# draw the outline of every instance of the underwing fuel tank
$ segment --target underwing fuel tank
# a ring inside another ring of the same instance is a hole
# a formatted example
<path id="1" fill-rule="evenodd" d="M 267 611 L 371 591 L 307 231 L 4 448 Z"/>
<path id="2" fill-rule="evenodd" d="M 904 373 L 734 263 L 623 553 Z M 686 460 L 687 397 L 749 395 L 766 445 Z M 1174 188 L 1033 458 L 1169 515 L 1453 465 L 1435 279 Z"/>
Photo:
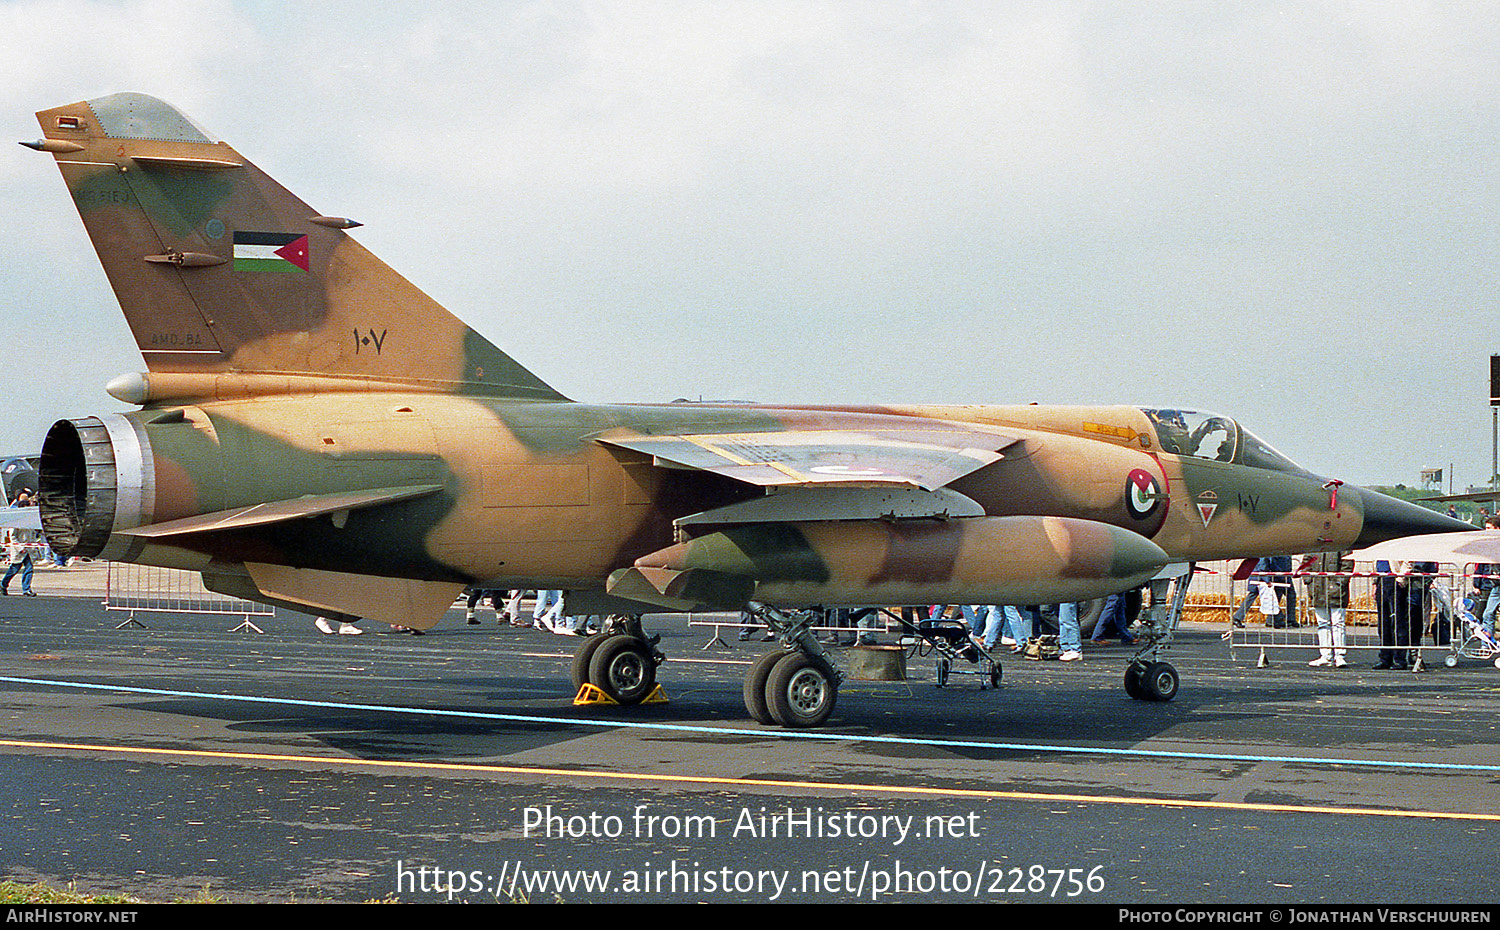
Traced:
<path id="1" fill-rule="evenodd" d="M 668 606 L 693 605 L 737 607 L 748 599 L 775 606 L 890 605 L 942 603 L 1031 604 L 1091 599 L 1137 586 L 1156 574 L 1169 559 L 1155 543 L 1131 531 L 1090 520 L 1035 515 L 896 522 L 878 521 L 759 524 L 733 527 L 698 537 L 639 558 L 633 568 L 614 573 L 609 584 L 612 593 Z"/>

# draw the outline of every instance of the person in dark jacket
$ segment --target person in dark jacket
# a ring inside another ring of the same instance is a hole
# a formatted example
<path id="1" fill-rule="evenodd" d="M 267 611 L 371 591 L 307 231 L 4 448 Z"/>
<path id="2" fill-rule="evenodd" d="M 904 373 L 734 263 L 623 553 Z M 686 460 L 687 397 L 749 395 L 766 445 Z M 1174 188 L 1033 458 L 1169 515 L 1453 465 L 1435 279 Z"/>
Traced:
<path id="1" fill-rule="evenodd" d="M 1404 607 L 1398 623 L 1398 605 L 1405 600 L 1398 596 L 1398 582 L 1389 560 L 1376 561 L 1375 600 L 1382 646 L 1377 663 L 1373 667 L 1378 670 L 1407 668 L 1408 629 L 1405 622 Z"/>
<path id="2" fill-rule="evenodd" d="M 1346 610 L 1350 602 L 1350 573 L 1355 569 L 1351 551 L 1318 553 L 1308 556 L 1299 569 L 1310 574 L 1306 578 L 1307 598 L 1316 620 L 1320 656 L 1308 663 L 1313 667 L 1346 667 Z"/>

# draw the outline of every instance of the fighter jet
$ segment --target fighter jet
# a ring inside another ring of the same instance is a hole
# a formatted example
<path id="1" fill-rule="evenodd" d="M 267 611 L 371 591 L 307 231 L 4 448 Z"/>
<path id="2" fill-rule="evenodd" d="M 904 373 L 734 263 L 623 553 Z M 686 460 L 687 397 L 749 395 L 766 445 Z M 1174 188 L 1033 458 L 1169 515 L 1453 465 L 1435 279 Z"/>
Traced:
<path id="1" fill-rule="evenodd" d="M 574 677 L 630 704 L 648 695 L 663 657 L 640 620 L 647 611 L 753 609 L 783 641 L 747 677 L 746 706 L 757 718 L 790 726 L 817 726 L 833 711 L 840 677 L 796 612 L 811 605 L 1032 604 L 1082 600 L 1136 587 L 1171 563 L 1360 547 L 1397 536 L 1470 528 L 1428 510 L 1305 471 L 1230 418 L 1186 410 L 1107 406 L 771 406 L 736 404 L 599 405 L 568 400 L 360 246 L 348 232 L 359 223 L 316 211 L 165 101 L 125 92 L 39 112 L 44 138 L 23 145 L 54 156 L 143 356 L 145 371 L 117 376 L 106 390 L 138 411 L 57 421 L 46 435 L 40 462 L 41 519 L 57 553 L 198 570 L 213 591 L 337 617 L 368 617 L 422 630 L 436 622 L 463 587 L 566 589 L 569 612 L 613 614 L 607 632 L 580 647 Z M 1133 696 L 1165 700 L 1177 692 L 1176 670 L 1148 650 L 1131 659 L 1125 687 Z"/>

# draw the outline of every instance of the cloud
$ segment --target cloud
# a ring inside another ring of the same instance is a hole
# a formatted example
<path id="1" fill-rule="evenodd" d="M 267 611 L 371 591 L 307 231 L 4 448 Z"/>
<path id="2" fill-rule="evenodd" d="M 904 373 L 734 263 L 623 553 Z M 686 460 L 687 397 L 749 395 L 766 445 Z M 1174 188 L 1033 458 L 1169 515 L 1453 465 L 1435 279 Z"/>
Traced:
<path id="1" fill-rule="evenodd" d="M 1482 385 L 1407 359 L 1484 354 L 1452 334 L 1484 331 L 1493 321 L 1496 105 L 1500 81 L 1500 10 L 1432 4 L 1303 2 L 1241 8 L 1185 3 L 523 3 L 96 3 L 19 1 L 0 6 L 0 26 L 18 47 L 0 58 L 0 111 L 19 139 L 34 134 L 33 110 L 114 90 L 143 90 L 174 102 L 324 211 L 365 220 L 360 240 L 565 391 L 595 400 L 707 395 L 799 400 L 1166 401 L 1234 412 L 1294 458 L 1343 467 L 1343 449 L 1361 448 L 1358 479 L 1399 478 L 1427 463 L 1423 445 L 1370 449 L 1350 425 L 1299 413 L 1297 395 L 1329 391 L 1374 410 L 1422 410 L 1435 436 L 1452 437 L 1477 481 L 1488 468 Z M 134 367 L 111 300 L 57 184 L 30 152 L 0 157 L 0 208 L 35 246 L 0 263 L 0 278 L 31 305 L 76 307 L 79 348 L 111 367 Z M 56 334 L 57 318 L 15 334 L 6 362 L 36 357 Z M 97 398 L 98 372 L 67 371 L 47 395 Z M 62 295 L 41 260 L 60 261 L 71 286 Z"/>

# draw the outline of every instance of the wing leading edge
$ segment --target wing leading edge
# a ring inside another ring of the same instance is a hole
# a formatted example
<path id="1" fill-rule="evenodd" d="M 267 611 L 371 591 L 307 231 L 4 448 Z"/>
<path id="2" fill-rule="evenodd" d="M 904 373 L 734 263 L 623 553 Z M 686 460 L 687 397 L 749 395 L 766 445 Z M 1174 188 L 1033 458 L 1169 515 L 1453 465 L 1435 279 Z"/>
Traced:
<path id="1" fill-rule="evenodd" d="M 601 444 L 650 455 L 658 466 L 712 472 L 752 485 L 769 488 L 832 486 L 859 487 L 905 486 L 931 492 L 1002 458 L 1000 451 L 1020 441 L 1019 437 L 964 429 L 917 428 L 862 431 L 840 430 L 794 430 L 770 432 L 599 438 Z"/>

